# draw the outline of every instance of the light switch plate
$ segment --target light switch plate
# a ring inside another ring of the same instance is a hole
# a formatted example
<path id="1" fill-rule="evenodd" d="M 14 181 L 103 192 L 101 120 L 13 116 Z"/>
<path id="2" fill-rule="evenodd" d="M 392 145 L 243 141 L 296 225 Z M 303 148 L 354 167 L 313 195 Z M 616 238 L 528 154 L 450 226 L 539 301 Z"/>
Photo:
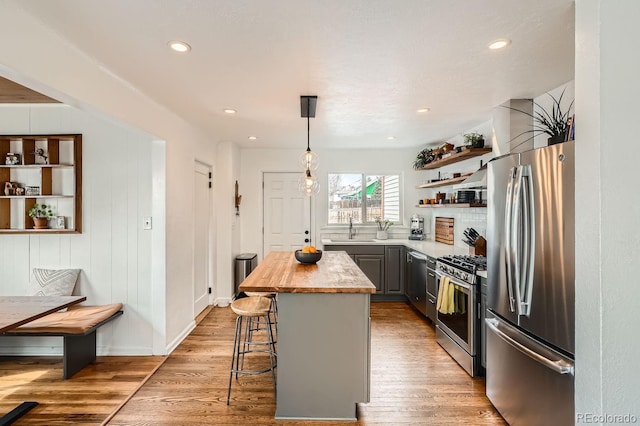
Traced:
<path id="1" fill-rule="evenodd" d="M 144 217 L 143 220 L 143 229 L 147 230 L 151 230 L 152 228 L 152 217 Z"/>

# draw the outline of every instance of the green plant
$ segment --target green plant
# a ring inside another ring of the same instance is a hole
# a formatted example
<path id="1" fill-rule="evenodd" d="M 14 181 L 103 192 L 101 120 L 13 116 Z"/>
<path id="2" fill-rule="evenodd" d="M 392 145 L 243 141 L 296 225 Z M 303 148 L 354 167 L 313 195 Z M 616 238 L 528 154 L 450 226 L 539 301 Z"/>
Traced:
<path id="1" fill-rule="evenodd" d="M 517 108 L 506 106 L 505 107 L 524 114 L 532 118 L 534 123 L 533 128 L 517 135 L 514 139 L 528 133 L 533 135 L 522 143 L 530 140 L 539 134 L 546 134 L 556 141 L 564 141 L 569 125 L 569 119 L 575 99 L 571 101 L 567 109 L 564 111 L 561 105 L 566 88 L 557 99 L 549 93 L 546 93 L 553 101 L 550 113 L 533 100 L 533 105 L 539 109 L 532 114 Z"/>
<path id="2" fill-rule="evenodd" d="M 473 132 L 469 133 L 463 134 L 465 145 L 473 145 L 479 143 L 480 141 L 484 141 L 484 137 L 483 134 L 477 132 Z"/>
<path id="3" fill-rule="evenodd" d="M 379 216 L 375 218 L 375 221 L 379 231 L 387 231 L 393 223 L 387 219 L 383 220 Z"/>
<path id="4" fill-rule="evenodd" d="M 45 204 L 40 204 L 36 203 L 28 212 L 28 215 L 32 218 L 44 218 L 51 219 L 54 215 L 52 207 Z"/>

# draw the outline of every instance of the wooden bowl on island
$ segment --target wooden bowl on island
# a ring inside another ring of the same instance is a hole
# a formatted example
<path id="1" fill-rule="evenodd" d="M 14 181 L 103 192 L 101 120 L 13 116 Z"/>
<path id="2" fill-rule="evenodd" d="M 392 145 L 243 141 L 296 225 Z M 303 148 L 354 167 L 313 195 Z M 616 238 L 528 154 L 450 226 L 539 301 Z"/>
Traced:
<path id="1" fill-rule="evenodd" d="M 303 264 L 315 264 L 321 259 L 322 255 L 322 251 L 318 250 L 314 253 L 305 253 L 300 250 L 296 250 L 294 254 L 297 261 Z"/>

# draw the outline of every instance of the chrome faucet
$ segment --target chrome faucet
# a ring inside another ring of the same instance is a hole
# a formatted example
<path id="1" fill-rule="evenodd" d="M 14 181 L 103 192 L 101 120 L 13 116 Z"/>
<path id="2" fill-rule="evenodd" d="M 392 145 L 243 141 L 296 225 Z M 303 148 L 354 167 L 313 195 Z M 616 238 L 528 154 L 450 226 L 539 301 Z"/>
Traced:
<path id="1" fill-rule="evenodd" d="M 353 227 L 352 218 L 350 215 L 349 220 L 349 228 L 348 239 L 353 239 L 354 234 L 355 236 L 355 231 Z"/>

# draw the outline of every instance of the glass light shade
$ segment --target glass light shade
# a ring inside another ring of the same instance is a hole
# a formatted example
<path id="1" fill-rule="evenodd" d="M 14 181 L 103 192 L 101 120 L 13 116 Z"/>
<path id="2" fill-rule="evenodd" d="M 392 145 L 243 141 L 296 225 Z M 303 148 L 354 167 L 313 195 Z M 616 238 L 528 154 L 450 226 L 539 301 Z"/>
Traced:
<path id="1" fill-rule="evenodd" d="M 300 163 L 304 170 L 313 170 L 313 171 L 317 170 L 319 162 L 318 160 L 318 156 L 314 151 L 308 150 L 301 155 L 300 159 Z"/>
<path id="2" fill-rule="evenodd" d="M 299 188 L 301 192 L 308 196 L 315 195 L 319 193 L 319 184 L 316 178 L 311 175 L 310 170 L 307 169 L 305 173 L 301 177 L 299 181 Z"/>

